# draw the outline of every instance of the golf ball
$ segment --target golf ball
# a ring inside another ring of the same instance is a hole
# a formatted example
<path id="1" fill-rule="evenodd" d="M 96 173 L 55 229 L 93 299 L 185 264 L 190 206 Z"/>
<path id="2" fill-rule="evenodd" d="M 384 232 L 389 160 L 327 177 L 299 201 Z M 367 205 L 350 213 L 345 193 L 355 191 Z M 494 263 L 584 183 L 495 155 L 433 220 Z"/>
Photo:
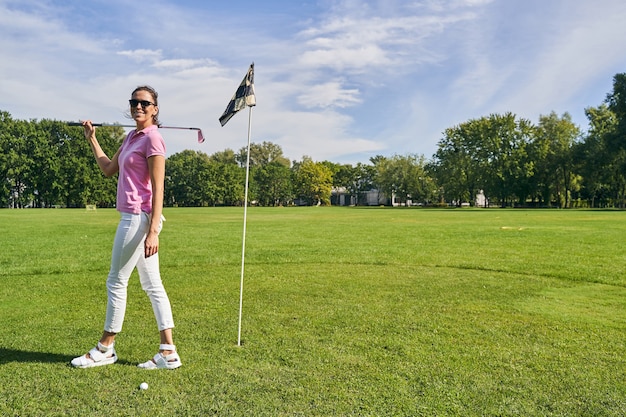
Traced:
<path id="1" fill-rule="evenodd" d="M 139 386 L 140 389 L 143 390 L 147 390 L 148 388 L 148 384 L 146 382 L 142 382 Z"/>

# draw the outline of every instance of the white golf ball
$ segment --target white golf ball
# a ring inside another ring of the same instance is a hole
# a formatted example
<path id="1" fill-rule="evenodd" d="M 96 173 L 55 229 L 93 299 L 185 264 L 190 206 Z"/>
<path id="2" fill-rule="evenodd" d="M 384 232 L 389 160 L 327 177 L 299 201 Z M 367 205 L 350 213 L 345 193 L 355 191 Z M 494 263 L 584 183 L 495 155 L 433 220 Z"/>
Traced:
<path id="1" fill-rule="evenodd" d="M 143 390 L 147 390 L 148 388 L 148 384 L 146 382 L 142 382 L 139 386 L 140 389 Z"/>

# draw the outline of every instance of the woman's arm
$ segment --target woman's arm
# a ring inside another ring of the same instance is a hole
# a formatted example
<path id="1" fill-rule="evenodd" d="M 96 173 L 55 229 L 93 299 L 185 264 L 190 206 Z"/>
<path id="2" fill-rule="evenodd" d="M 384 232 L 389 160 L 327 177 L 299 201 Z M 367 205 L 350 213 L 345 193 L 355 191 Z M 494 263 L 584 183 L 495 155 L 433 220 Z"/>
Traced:
<path id="1" fill-rule="evenodd" d="M 83 122 L 85 136 L 89 143 L 98 164 L 105 176 L 109 177 L 115 174 L 119 171 L 118 159 L 121 147 L 111 159 L 105 154 L 96 138 L 95 129 L 90 120 L 88 120 Z"/>
<path id="2" fill-rule="evenodd" d="M 158 236 L 162 213 L 163 208 L 164 192 L 165 164 L 165 156 L 156 155 L 148 158 L 148 164 L 152 188 L 152 210 L 149 230 L 145 242 L 145 256 L 148 257 L 153 255 L 158 252 L 159 246 L 159 240 Z"/>

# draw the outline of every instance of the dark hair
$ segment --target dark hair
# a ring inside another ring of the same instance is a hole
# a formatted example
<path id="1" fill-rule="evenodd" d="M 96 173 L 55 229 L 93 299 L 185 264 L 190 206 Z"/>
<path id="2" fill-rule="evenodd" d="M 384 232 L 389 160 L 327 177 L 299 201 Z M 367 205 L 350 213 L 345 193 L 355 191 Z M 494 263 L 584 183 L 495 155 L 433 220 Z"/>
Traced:
<path id="1" fill-rule="evenodd" d="M 135 94 L 136 92 L 141 91 L 145 91 L 149 93 L 152 97 L 153 102 L 155 106 L 158 106 L 158 94 L 155 89 L 147 85 L 143 85 L 136 88 L 135 88 L 131 94 L 131 96 Z M 157 110 L 157 112 L 153 117 L 153 121 L 158 127 L 160 124 L 160 122 L 158 118 L 159 113 Z"/>

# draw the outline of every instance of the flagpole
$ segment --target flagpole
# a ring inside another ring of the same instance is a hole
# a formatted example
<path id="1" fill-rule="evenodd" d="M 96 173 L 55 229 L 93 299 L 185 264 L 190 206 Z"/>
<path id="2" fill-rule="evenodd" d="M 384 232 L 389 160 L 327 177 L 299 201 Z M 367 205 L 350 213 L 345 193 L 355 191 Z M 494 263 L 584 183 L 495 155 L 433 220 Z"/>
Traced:
<path id="1" fill-rule="evenodd" d="M 249 112 L 248 125 L 247 150 L 245 185 L 242 247 L 241 270 L 240 293 L 239 308 L 238 335 L 237 346 L 241 346 L 241 335 L 243 302 L 243 296 L 245 260 L 247 214 L 249 187 L 250 155 L 251 127 L 251 121 L 252 107 L 256 105 L 256 101 L 254 89 L 254 62 L 253 62 L 227 106 L 225 111 L 219 119 L 221 126 L 224 126 L 235 114 L 246 106 L 250 108 Z"/>
<path id="2" fill-rule="evenodd" d="M 246 172 L 245 183 L 244 210 L 243 228 L 242 247 L 241 269 L 240 290 L 239 312 L 238 329 L 238 339 L 237 346 L 241 346 L 242 310 L 243 312 L 243 292 L 244 282 L 245 260 L 246 234 L 248 198 L 249 180 L 250 156 L 251 121 L 252 108 L 250 105 L 249 111 L 247 146 Z"/>

